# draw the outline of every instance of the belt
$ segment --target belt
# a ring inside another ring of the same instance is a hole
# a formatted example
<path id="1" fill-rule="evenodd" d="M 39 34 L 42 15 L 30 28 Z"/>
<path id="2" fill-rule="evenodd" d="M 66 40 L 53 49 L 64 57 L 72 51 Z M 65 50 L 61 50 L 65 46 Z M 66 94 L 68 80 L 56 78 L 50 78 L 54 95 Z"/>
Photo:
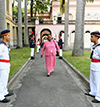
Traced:
<path id="1" fill-rule="evenodd" d="M 100 62 L 100 59 L 93 59 L 92 57 L 91 62 L 95 62 L 96 63 Z"/>
<path id="2" fill-rule="evenodd" d="M 0 59 L 0 62 L 9 63 L 10 61 L 11 60 Z"/>

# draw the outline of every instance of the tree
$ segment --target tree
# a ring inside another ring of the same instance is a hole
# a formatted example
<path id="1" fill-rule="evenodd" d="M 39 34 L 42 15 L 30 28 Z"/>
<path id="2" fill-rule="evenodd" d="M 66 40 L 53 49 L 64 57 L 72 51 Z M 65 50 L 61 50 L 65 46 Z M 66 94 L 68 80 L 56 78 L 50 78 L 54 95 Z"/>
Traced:
<path id="1" fill-rule="evenodd" d="M 25 25 L 25 40 L 24 45 L 27 46 L 29 45 L 28 38 L 28 24 L 27 11 L 27 0 L 25 0 L 25 21 L 24 19 Z"/>
<path id="2" fill-rule="evenodd" d="M 84 54 L 84 40 L 83 42 L 84 38 L 83 40 L 84 34 L 84 21 L 85 7 L 85 2 L 88 1 L 86 2 L 91 1 L 93 2 L 93 0 L 85 0 L 87 1 L 83 0 L 77 0 L 77 4 L 76 17 L 75 33 L 74 47 L 73 48 L 72 56 L 83 56 Z"/>
<path id="3" fill-rule="evenodd" d="M 31 4 L 31 17 L 33 17 L 33 13 L 34 13 L 36 17 L 36 12 L 41 13 L 49 12 L 48 11 L 48 9 L 50 5 L 50 0 L 27 0 L 32 2 L 31 3 L 30 6 Z"/>
<path id="4" fill-rule="evenodd" d="M 16 16 L 17 20 L 18 18 L 18 5 L 17 5 L 13 7 L 13 16 Z M 22 19 L 24 16 L 24 8 L 21 9 L 22 13 Z"/>
<path id="5" fill-rule="evenodd" d="M 5 0 L 1 1 L 3 0 L 0 0 L 0 32 L 6 28 L 6 24 L 5 13 Z"/>
<path id="6" fill-rule="evenodd" d="M 65 12 L 65 21 L 64 32 L 65 30 L 64 37 L 64 46 L 63 50 L 65 51 L 68 50 L 68 33 L 69 19 L 69 0 L 60 0 L 60 10 L 62 14 Z"/>
<path id="7" fill-rule="evenodd" d="M 23 48 L 22 39 L 22 19 L 21 6 L 21 0 L 18 0 L 18 43 L 17 48 Z"/>
<path id="8" fill-rule="evenodd" d="M 65 0 L 60 0 L 60 11 L 63 15 L 65 12 Z"/>
<path id="9" fill-rule="evenodd" d="M 31 0 L 31 5 L 30 3 L 31 7 L 30 9 L 31 15 L 32 18 L 33 16 L 33 0 Z"/>

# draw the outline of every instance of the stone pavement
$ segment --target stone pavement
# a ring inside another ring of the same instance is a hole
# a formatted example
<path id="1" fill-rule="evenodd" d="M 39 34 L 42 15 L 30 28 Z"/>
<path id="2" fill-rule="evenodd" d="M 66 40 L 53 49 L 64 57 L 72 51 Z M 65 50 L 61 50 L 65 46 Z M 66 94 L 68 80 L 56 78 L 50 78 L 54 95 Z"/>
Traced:
<path id="1" fill-rule="evenodd" d="M 14 91 L 14 95 L 7 98 L 10 98 L 11 102 L 6 104 L 0 103 L 0 107 L 100 107 L 100 104 L 95 104 L 90 101 L 94 98 L 87 96 L 84 95 L 84 94 L 88 88 L 84 83 L 73 71 L 64 61 L 57 58 L 57 61 L 55 69 L 53 74 L 49 77 L 46 76 L 46 72 L 45 61 L 44 57 L 42 58 L 40 58 L 40 53 L 38 54 L 36 54 L 36 58 L 34 60 L 30 60 L 29 62 L 18 77 L 17 78 L 10 87 L 9 91 L 10 90 L 12 90 Z"/>

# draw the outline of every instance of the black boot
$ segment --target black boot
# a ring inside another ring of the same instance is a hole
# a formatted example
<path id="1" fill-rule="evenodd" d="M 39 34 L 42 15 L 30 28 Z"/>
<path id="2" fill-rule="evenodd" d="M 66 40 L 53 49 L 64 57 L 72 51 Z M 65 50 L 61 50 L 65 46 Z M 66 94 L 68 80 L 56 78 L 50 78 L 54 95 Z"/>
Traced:
<path id="1" fill-rule="evenodd" d="M 31 60 L 35 59 L 33 58 L 35 57 L 31 57 Z"/>
<path id="2" fill-rule="evenodd" d="M 60 59 L 62 59 L 61 55 L 59 58 Z"/>

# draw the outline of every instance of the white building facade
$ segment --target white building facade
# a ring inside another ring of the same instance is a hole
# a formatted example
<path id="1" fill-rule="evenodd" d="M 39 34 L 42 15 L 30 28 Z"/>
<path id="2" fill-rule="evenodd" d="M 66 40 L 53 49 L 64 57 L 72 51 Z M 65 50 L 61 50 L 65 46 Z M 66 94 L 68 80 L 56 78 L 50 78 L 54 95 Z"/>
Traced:
<path id="1" fill-rule="evenodd" d="M 100 11 L 99 13 L 100 9 L 100 0 L 94 0 L 93 4 L 92 2 L 90 2 L 86 3 L 85 8 L 85 17 L 84 32 L 84 48 L 86 49 L 90 49 L 92 45 L 91 41 L 90 40 L 90 32 L 95 31 L 100 31 Z M 53 0 L 52 3 L 51 18 L 55 23 L 52 24 L 54 25 L 48 25 L 50 24 L 45 25 L 43 24 L 39 25 L 41 24 L 36 24 L 36 32 L 37 38 L 41 38 L 42 34 L 41 36 L 41 32 L 43 29 L 47 29 L 51 31 L 52 32 L 52 36 L 58 40 L 58 36 L 60 31 L 64 31 L 64 24 L 63 22 L 65 18 L 64 19 L 64 15 L 61 15 L 60 12 L 60 0 L 54 1 L 56 0 Z M 75 28 L 76 12 L 76 4 L 77 4 L 76 0 L 70 0 L 69 5 L 69 31 L 68 44 L 69 48 L 73 48 L 75 35 Z M 57 23 L 58 16 L 59 18 L 60 16 L 62 21 L 61 23 Z M 55 21 L 56 18 L 56 23 Z"/>

